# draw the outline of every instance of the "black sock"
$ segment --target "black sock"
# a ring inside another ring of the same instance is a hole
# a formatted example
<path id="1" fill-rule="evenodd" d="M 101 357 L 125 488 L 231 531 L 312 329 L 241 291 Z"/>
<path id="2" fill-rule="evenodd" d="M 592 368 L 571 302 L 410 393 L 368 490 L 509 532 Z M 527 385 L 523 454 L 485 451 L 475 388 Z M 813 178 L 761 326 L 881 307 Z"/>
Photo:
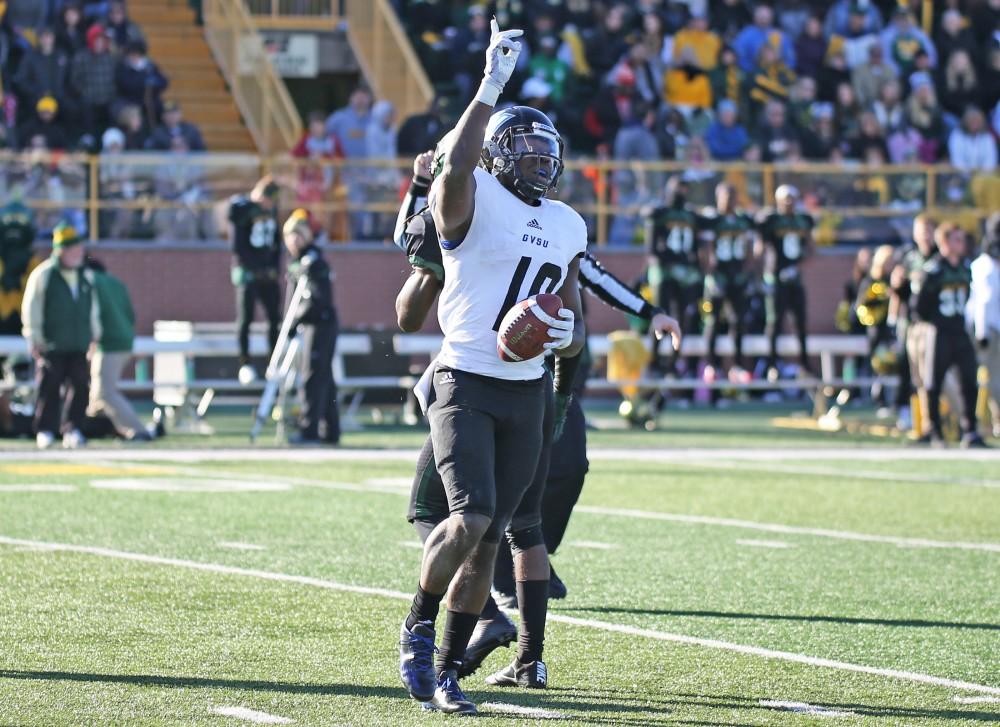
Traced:
<path id="1" fill-rule="evenodd" d="M 499 609 L 491 594 L 489 595 L 485 605 L 480 615 L 480 619 L 488 620 L 497 616 L 499 612 Z"/>
<path id="2" fill-rule="evenodd" d="M 480 615 L 453 611 L 449 609 L 447 613 L 446 622 L 437 660 L 437 669 L 439 674 L 450 669 L 457 670 L 463 661 L 465 652 Z"/>
<path id="3" fill-rule="evenodd" d="M 436 621 L 441 601 L 445 594 L 436 595 L 426 592 L 418 585 L 417 593 L 414 597 L 411 607 L 411 611 L 406 621 L 406 628 L 412 630 L 413 626 L 420 621 L 428 621 L 432 624 Z"/>
<path id="4" fill-rule="evenodd" d="M 516 586 L 521 622 L 518 643 L 518 659 L 522 664 L 539 660 L 542 654 L 544 641 L 544 635 L 547 612 L 549 585 L 549 580 L 538 580 L 534 581 L 517 581 Z"/>

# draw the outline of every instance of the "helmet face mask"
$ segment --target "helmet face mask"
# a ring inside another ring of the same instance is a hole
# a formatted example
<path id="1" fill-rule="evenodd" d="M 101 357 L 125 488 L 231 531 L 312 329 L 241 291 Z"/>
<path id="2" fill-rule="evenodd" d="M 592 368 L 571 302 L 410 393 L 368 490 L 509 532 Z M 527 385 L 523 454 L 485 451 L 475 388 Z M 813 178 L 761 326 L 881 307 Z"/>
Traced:
<path id="1" fill-rule="evenodd" d="M 492 174 L 509 190 L 527 201 L 540 200 L 556 187 L 563 168 L 562 156 L 563 142 L 548 117 L 531 107 L 515 107 L 495 113 L 489 123 L 482 153 L 482 162 L 485 169 Z"/>

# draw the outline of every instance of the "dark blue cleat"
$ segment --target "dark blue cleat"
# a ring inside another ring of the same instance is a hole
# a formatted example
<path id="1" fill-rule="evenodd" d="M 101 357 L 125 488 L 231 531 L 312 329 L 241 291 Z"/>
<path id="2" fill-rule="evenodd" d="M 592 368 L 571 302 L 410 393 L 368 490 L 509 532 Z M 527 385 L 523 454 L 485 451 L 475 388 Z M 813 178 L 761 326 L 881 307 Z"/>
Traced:
<path id="1" fill-rule="evenodd" d="M 459 685 L 457 672 L 453 669 L 441 673 L 432 698 L 424 702 L 423 709 L 462 716 L 473 716 L 478 714 L 476 707 L 464 694 Z"/>
<path id="2" fill-rule="evenodd" d="M 416 623 L 412 630 L 407 629 L 404 621 L 400 634 L 400 659 L 399 668 L 401 679 L 411 697 L 423 703 L 433 698 L 438 685 L 432 657 L 437 650 L 435 646 L 435 631 L 429 623 Z"/>

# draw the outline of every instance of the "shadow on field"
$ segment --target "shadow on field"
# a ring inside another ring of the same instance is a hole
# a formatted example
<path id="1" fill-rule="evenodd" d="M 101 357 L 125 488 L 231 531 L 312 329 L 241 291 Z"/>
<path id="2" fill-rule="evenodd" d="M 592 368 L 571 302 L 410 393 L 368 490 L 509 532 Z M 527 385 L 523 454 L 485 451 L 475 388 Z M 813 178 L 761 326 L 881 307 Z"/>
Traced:
<path id="1" fill-rule="evenodd" d="M 930 628 L 943 628 L 1000 631 L 1000 624 L 965 622 L 936 621 L 920 619 L 885 619 L 837 616 L 782 614 L 767 614 L 736 612 L 692 610 L 650 609 L 600 606 L 591 607 L 583 606 L 552 609 L 562 612 L 578 611 L 585 612 L 684 617 L 696 617 L 725 619 L 791 621 L 818 623 L 832 623 L 858 625 L 877 625 L 895 627 Z"/>
<path id="2" fill-rule="evenodd" d="M 177 688 L 214 688 L 329 696 L 362 697 L 378 697 L 394 699 L 407 703 L 412 701 L 401 687 L 371 686 L 335 683 L 325 684 L 138 674 L 110 674 L 56 671 L 0 670 L 0 679 L 82 682 Z M 542 692 L 528 697 L 522 693 L 505 693 L 500 700 L 495 692 L 485 693 L 470 689 L 469 693 L 476 701 L 497 702 L 539 709 L 565 710 L 575 723 L 595 725 L 624 725 L 628 727 L 653 727 L 660 725 L 674 724 L 663 707 L 651 700 L 638 703 L 617 699 L 615 694 L 609 693 L 594 701 L 591 695 L 565 693 L 570 699 L 559 699 L 560 691 Z M 487 708 L 483 712 L 492 717 L 524 720 L 523 715 L 502 713 Z M 731 723 L 689 722 L 707 727 L 751 727 Z"/>

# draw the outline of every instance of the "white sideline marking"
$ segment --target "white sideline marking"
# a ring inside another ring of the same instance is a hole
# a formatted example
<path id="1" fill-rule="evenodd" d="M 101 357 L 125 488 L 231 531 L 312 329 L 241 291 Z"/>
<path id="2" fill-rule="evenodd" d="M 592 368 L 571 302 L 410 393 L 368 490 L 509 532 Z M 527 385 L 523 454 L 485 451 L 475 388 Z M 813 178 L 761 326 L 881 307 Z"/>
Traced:
<path id="1" fill-rule="evenodd" d="M 619 547 L 617 544 L 612 544 L 600 542 L 584 540 L 578 540 L 567 543 L 568 546 L 588 549 L 607 550 L 615 549 Z"/>
<path id="2" fill-rule="evenodd" d="M 994 703 L 1000 703 L 1000 697 L 994 696 L 959 696 L 957 695 L 953 697 L 953 701 L 959 704 L 963 704 L 967 705 L 971 704 Z"/>
<path id="3" fill-rule="evenodd" d="M 205 478 L 197 479 L 175 478 L 116 478 L 91 480 L 90 484 L 94 489 L 157 492 L 220 493 L 253 492 L 266 492 L 287 491 L 291 489 L 291 485 L 283 482 L 268 482 Z"/>
<path id="4" fill-rule="evenodd" d="M 424 544 L 418 541 L 399 541 L 399 545 L 403 547 L 411 548 L 416 549 L 423 550 Z"/>
<path id="5" fill-rule="evenodd" d="M 495 702 L 485 702 L 480 704 L 480 708 L 487 711 L 522 716 L 526 718 L 548 720 L 567 719 L 571 716 L 566 713 L 553 710 L 549 710 Z"/>
<path id="6" fill-rule="evenodd" d="M 266 546 L 256 544 L 228 541 L 217 542 L 218 547 L 238 550 L 247 551 L 262 551 L 266 550 Z"/>
<path id="7" fill-rule="evenodd" d="M 829 709 L 800 702 L 767 700 L 759 700 L 760 706 L 792 712 L 824 717 L 843 717 L 854 716 L 854 712 Z"/>
<path id="8" fill-rule="evenodd" d="M 984 685 L 914 672 L 860 665 L 828 659 L 722 641 L 629 626 L 550 613 L 548 620 L 598 630 L 727 651 L 766 658 L 829 668 L 1000 696 L 1000 687 Z M 413 594 L 388 589 L 345 584 L 317 578 L 150 555 L 100 547 L 36 541 L 0 536 L 0 543 L 15 546 L 44 546 L 58 551 L 73 552 L 131 561 L 172 566 L 207 572 L 251 577 L 272 581 L 298 584 L 342 592 L 376 596 L 409 602 Z"/>
<path id="9" fill-rule="evenodd" d="M 370 478 L 363 480 L 362 484 L 379 488 L 404 489 L 409 492 L 413 484 L 413 477 L 383 477 L 381 478 Z"/>
<path id="10" fill-rule="evenodd" d="M 74 492 L 77 490 L 76 486 L 65 484 L 13 484 L 9 485 L 0 485 L 0 493 L 42 492 L 61 492 L 59 493 Z"/>
<path id="11" fill-rule="evenodd" d="M 989 488 L 1000 488 L 1000 481 L 981 478 L 959 477 L 946 477 L 908 473 L 898 473 L 868 470 L 843 469 L 832 467 L 791 465 L 757 462 L 697 461 L 683 460 L 683 465 L 687 466 L 726 470 L 770 472 L 786 474 L 817 475 L 815 476 L 882 481 L 893 483 L 944 484 Z"/>
<path id="12" fill-rule="evenodd" d="M 796 547 L 795 545 L 783 541 L 751 539 L 737 539 L 735 542 L 740 545 L 763 548 L 778 549 L 786 549 Z"/>
<path id="13" fill-rule="evenodd" d="M 853 541 L 885 543 L 905 547 L 951 549 L 993 552 L 1000 552 L 1000 544 L 941 541 L 927 539 L 878 535 L 818 528 L 803 527 L 772 523 L 765 523 L 728 518 L 667 513 L 619 508 L 611 508 L 577 505 L 575 512 L 684 523 L 732 527 L 787 534 L 814 536 Z"/>
<path id="14" fill-rule="evenodd" d="M 220 707 L 210 710 L 212 714 L 240 719 L 260 724 L 290 724 L 294 722 L 291 719 L 258 711 L 243 707 Z"/>

